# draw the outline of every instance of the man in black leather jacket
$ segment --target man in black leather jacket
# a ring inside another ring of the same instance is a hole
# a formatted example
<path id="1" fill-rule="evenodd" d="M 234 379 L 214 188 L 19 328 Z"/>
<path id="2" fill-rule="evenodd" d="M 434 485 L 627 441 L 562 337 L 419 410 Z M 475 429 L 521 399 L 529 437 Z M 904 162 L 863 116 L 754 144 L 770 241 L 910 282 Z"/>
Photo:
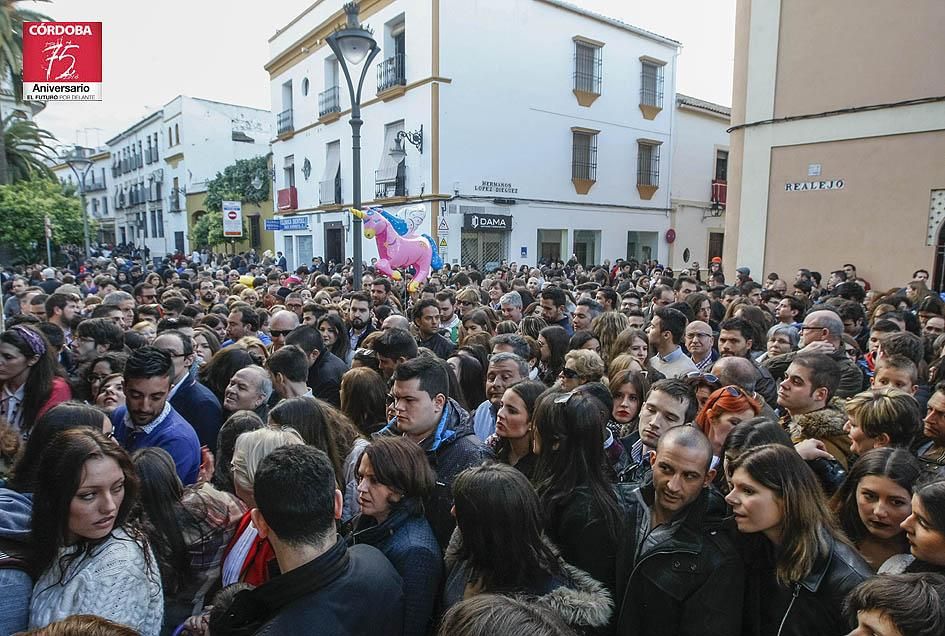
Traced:
<path id="1" fill-rule="evenodd" d="M 618 611 L 617 634 L 629 636 L 728 636 L 741 634 L 744 569 L 739 555 L 722 523 L 726 508 L 723 499 L 709 487 L 716 472 L 709 468 L 712 458 L 711 444 L 697 428 L 683 426 L 671 429 L 662 436 L 652 460 L 652 478 L 633 490 L 618 485 L 621 504 L 627 514 L 627 538 L 622 557 L 618 562 L 616 607 Z"/>

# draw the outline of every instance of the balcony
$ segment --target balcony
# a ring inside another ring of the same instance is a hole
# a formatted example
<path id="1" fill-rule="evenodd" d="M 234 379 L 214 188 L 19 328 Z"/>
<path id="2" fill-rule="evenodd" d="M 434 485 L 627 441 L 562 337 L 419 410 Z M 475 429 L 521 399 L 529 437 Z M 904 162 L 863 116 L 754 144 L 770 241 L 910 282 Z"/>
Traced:
<path id="1" fill-rule="evenodd" d="M 717 206 L 724 209 L 726 205 L 727 193 L 727 182 L 723 180 L 715 179 L 711 181 L 711 201 L 714 205 L 713 207 Z"/>
<path id="2" fill-rule="evenodd" d="M 86 183 L 86 193 L 88 193 L 106 190 L 106 185 L 102 182 L 96 181 Z"/>
<path id="3" fill-rule="evenodd" d="M 406 84 L 405 75 L 405 58 L 404 54 L 398 54 L 385 60 L 377 65 L 377 90 L 378 96 L 386 100 L 404 93 Z"/>
<path id="4" fill-rule="evenodd" d="M 279 113 L 277 117 L 277 135 L 285 135 L 294 131 L 293 114 L 293 109 L 289 108 Z"/>
<path id="5" fill-rule="evenodd" d="M 338 86 L 334 86 L 320 93 L 318 97 L 319 105 L 319 117 L 322 118 L 333 113 L 340 113 L 340 91 Z"/>
<path id="6" fill-rule="evenodd" d="M 277 202 L 278 210 L 285 211 L 296 210 L 298 206 L 297 189 L 293 186 L 276 191 L 277 193 Z"/>
<path id="7" fill-rule="evenodd" d="M 379 170 L 375 171 L 375 181 L 376 185 L 375 194 L 375 199 L 389 199 L 399 197 L 406 197 L 408 194 L 406 182 L 406 167 L 402 165 L 392 170 Z"/>
<path id="8" fill-rule="evenodd" d="M 320 205 L 340 205 L 343 203 L 342 186 L 342 181 L 339 174 L 336 178 L 319 182 L 319 201 Z"/>

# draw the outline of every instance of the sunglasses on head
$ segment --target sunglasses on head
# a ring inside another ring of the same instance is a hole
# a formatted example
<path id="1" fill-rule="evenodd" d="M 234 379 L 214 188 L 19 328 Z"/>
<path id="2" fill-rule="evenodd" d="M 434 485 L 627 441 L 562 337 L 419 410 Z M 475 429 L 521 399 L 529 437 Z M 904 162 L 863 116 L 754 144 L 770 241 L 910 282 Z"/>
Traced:
<path id="1" fill-rule="evenodd" d="M 705 373 L 697 371 L 693 371 L 686 374 L 685 379 L 697 379 L 704 380 L 709 383 L 715 384 L 720 382 L 720 379 L 716 376 L 710 373 Z"/>

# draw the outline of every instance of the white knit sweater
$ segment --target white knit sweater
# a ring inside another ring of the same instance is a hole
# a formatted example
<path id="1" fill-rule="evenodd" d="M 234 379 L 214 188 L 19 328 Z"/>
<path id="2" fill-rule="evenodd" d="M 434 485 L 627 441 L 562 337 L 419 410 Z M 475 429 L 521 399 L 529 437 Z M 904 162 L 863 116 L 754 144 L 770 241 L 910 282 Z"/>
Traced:
<path id="1" fill-rule="evenodd" d="M 70 564 L 61 582 L 60 557 L 75 550 L 70 547 L 61 549 L 56 559 L 35 584 L 30 609 L 30 628 L 38 628 L 77 614 L 96 615 L 131 627 L 145 636 L 159 636 L 162 625 L 164 608 L 162 588 L 157 563 L 153 554 L 149 554 L 152 567 L 148 572 L 143 549 L 120 528 L 113 531 L 112 536 L 89 555 Z"/>

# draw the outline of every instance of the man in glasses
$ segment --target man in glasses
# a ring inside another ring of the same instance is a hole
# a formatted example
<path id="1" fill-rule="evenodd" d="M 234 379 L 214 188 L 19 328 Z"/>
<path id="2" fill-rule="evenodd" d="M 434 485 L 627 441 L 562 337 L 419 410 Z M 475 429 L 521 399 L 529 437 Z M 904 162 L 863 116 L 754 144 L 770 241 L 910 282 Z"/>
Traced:
<path id="1" fill-rule="evenodd" d="M 692 321 L 686 327 L 685 331 L 684 342 L 690 358 L 700 372 L 707 372 L 719 357 L 713 347 L 714 336 L 710 325 L 702 321 Z"/>
<path id="2" fill-rule="evenodd" d="M 800 329 L 800 350 L 766 359 L 763 363 L 777 382 L 785 377 L 788 368 L 796 356 L 802 353 L 820 353 L 828 356 L 838 365 L 839 385 L 836 390 L 836 396 L 845 399 L 851 397 L 867 387 L 863 372 L 845 353 L 842 342 L 842 335 L 844 331 L 843 321 L 834 310 L 818 310 L 811 312 L 806 316 Z"/>
<path id="3" fill-rule="evenodd" d="M 195 356 L 192 338 L 178 330 L 168 330 L 160 333 L 153 342 L 153 346 L 168 354 L 172 360 L 172 369 L 171 386 L 168 398 L 172 407 L 194 428 L 201 445 L 215 452 L 219 430 L 222 425 L 222 409 L 219 401 L 210 389 L 200 383 L 193 372 Z"/>

